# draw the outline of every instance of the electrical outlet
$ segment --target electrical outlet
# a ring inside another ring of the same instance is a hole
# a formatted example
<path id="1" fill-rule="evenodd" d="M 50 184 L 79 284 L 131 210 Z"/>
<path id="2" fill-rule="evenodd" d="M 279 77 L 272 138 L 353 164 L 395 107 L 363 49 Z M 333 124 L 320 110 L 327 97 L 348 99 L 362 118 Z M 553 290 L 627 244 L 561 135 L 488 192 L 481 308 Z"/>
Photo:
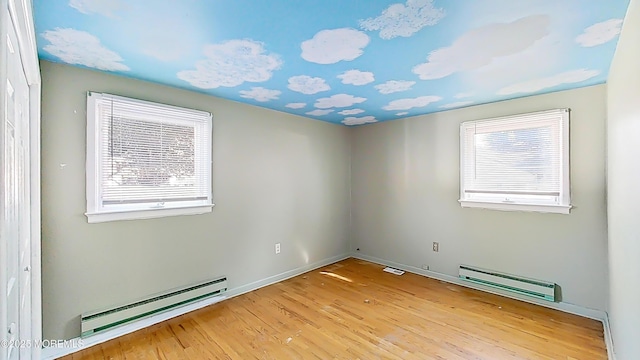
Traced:
<path id="1" fill-rule="evenodd" d="M 423 270 L 430 270 L 430 269 L 429 265 L 425 264 L 423 264 L 422 267 Z"/>
<path id="2" fill-rule="evenodd" d="M 276 243 L 275 246 L 275 254 L 279 254 L 281 250 L 281 245 L 280 243 Z"/>
<path id="3" fill-rule="evenodd" d="M 435 252 L 439 252 L 439 243 L 437 242 L 433 242 L 433 251 Z"/>

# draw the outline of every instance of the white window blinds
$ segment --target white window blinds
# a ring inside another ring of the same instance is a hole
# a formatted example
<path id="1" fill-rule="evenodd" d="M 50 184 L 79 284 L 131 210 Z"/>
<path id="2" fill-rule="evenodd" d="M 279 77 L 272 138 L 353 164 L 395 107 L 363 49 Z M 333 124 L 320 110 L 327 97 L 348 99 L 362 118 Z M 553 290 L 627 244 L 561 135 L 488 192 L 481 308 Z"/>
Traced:
<path id="1" fill-rule="evenodd" d="M 495 119 L 465 122 L 461 126 L 461 202 L 477 202 L 511 204 L 557 206 L 569 206 L 568 161 L 568 109 L 561 109 Z"/>
<path id="2" fill-rule="evenodd" d="M 120 212 L 205 206 L 211 206 L 211 117 L 210 113 L 148 102 L 106 94 L 88 93 L 88 116 L 94 118 L 92 129 L 88 129 L 88 136 L 92 136 L 95 141 L 91 160 L 95 161 L 92 172 L 87 174 L 87 180 L 94 184 L 92 195 L 94 199 L 93 209 L 88 205 L 88 213 Z"/>

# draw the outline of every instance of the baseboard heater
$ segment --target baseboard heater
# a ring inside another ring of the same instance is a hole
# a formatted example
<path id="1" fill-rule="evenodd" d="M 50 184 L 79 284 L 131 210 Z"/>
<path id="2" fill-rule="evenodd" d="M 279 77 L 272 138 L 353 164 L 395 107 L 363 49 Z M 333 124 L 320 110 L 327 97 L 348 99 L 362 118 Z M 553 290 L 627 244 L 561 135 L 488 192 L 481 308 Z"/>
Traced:
<path id="1" fill-rule="evenodd" d="M 555 290 L 556 284 L 551 282 L 527 278 L 495 271 L 463 265 L 459 265 L 459 277 L 464 280 L 524 295 L 540 299 L 551 301 L 555 301 Z"/>
<path id="2" fill-rule="evenodd" d="M 227 277 L 221 277 L 216 279 L 207 281 L 158 294 L 126 304 L 102 310 L 85 313 L 81 315 L 81 335 L 83 337 L 149 316 L 203 299 L 217 295 L 227 290 Z"/>

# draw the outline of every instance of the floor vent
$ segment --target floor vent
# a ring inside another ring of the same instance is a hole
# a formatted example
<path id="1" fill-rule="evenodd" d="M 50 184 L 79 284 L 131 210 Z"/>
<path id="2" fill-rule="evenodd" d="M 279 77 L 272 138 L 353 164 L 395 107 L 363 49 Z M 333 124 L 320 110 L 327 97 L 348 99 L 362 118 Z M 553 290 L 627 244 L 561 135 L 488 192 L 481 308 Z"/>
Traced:
<path id="1" fill-rule="evenodd" d="M 227 290 L 227 280 L 225 276 L 217 279 L 207 281 L 189 286 L 154 295 L 147 298 L 112 308 L 81 314 L 81 329 L 83 337 L 127 323 L 139 319 L 184 305 L 203 299 L 217 295 Z"/>
<path id="2" fill-rule="evenodd" d="M 397 275 L 403 275 L 405 272 L 401 270 L 389 267 L 387 267 L 382 270 L 385 272 L 386 272 Z"/>
<path id="3" fill-rule="evenodd" d="M 464 280 L 525 295 L 536 298 L 551 301 L 555 301 L 555 291 L 556 283 L 533 279 L 502 273 L 495 271 L 462 265 L 459 266 L 459 277 Z"/>

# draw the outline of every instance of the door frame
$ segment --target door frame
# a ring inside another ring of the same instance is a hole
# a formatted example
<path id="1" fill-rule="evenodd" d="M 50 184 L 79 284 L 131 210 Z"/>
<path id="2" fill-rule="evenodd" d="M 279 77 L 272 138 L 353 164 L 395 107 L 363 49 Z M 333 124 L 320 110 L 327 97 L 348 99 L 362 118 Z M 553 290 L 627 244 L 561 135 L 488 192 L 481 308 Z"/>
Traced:
<path id="1" fill-rule="evenodd" d="M 31 333 L 34 339 L 20 339 L 31 341 L 31 344 L 40 344 L 42 340 L 41 246 L 41 213 L 40 156 L 41 152 L 40 133 L 41 79 L 37 51 L 33 11 L 31 0 L 0 0 L 0 24 L 7 24 L 9 19 L 5 18 L 8 14 L 14 21 L 18 44 L 22 58 L 22 64 L 29 88 L 29 147 L 30 155 L 27 166 L 30 172 L 29 186 L 30 194 L 31 269 Z M 7 89 L 6 84 L 6 70 L 0 70 L 0 105 L 6 106 L 4 102 Z M 0 29 L 0 58 L 5 58 L 7 34 L 4 25 Z M 41 351 L 40 346 L 31 346 L 31 359 L 40 359 Z M 4 338 L 6 330 L 6 325 L 0 331 L 0 338 Z M 5 129 L 0 129 L 2 135 Z M 5 282 L 3 276 L 1 282 Z M 6 284 L 0 284 L 6 288 Z"/>

